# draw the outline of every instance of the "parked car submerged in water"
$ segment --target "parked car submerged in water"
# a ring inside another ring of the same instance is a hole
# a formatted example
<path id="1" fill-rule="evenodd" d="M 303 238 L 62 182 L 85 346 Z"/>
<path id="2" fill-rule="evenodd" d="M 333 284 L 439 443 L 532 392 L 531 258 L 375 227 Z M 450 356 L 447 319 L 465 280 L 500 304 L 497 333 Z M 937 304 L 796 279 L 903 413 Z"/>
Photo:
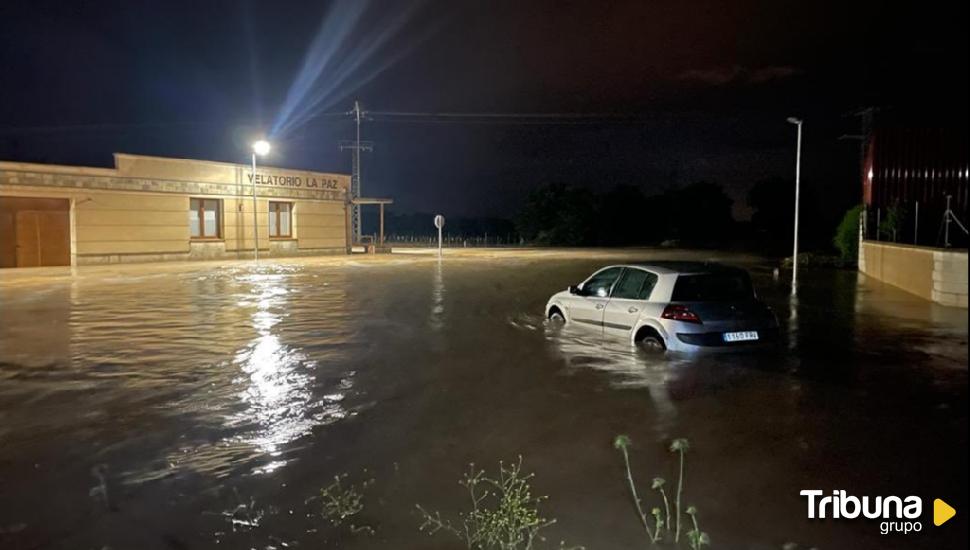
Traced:
<path id="1" fill-rule="evenodd" d="M 768 343 L 777 339 L 779 324 L 771 309 L 758 299 L 746 270 L 714 263 L 692 262 L 646 262 L 603 267 L 579 284 L 552 296 L 546 307 L 546 314 L 549 319 L 585 326 L 608 334 L 627 337 L 634 344 L 653 350 L 693 351 L 702 349 L 734 348 Z"/>

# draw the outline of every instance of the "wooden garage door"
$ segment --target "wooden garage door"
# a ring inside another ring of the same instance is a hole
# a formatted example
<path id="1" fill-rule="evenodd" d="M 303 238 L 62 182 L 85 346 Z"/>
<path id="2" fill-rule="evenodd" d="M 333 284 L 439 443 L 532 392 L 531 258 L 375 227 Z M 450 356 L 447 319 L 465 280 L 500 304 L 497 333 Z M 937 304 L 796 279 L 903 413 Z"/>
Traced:
<path id="1" fill-rule="evenodd" d="M 70 266 L 70 232 L 69 201 L 64 199 L 41 199 L 0 197 L 0 224 L 2 228 L 0 235 L 0 253 L 3 257 L 0 265 L 7 267 Z"/>

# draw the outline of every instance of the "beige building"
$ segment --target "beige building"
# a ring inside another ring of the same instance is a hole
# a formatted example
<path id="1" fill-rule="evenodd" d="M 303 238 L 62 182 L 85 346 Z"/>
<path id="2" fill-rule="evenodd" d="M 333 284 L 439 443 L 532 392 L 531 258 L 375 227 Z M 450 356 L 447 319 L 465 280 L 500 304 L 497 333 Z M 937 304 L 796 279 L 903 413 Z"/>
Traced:
<path id="1" fill-rule="evenodd" d="M 81 265 L 172 260 L 253 258 L 256 243 L 261 257 L 350 253 L 349 175 L 257 167 L 255 181 L 248 165 L 123 154 L 117 153 L 112 169 L 9 162 L 0 162 L 0 267 L 22 267 L 56 265 Z M 388 200 L 366 201 L 387 204 Z"/>

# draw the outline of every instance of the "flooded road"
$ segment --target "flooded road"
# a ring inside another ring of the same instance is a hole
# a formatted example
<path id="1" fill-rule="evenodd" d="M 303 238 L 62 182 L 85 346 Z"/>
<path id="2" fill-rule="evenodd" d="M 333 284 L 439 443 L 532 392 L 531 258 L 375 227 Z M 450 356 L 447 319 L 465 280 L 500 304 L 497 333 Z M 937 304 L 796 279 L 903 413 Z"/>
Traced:
<path id="1" fill-rule="evenodd" d="M 665 449 L 674 437 L 690 439 L 684 499 L 695 505 L 715 548 L 777 549 L 791 541 L 803 548 L 967 548 L 967 311 L 936 306 L 851 272 L 805 271 L 796 303 L 766 261 L 742 255 L 719 258 L 750 269 L 758 291 L 781 318 L 786 338 L 779 353 L 657 357 L 579 328 L 549 326 L 541 313 L 547 298 L 603 264 L 631 259 L 707 259 L 706 253 L 504 251 L 434 256 L 402 255 L 219 265 L 207 263 L 84 269 L 43 275 L 0 273 L 0 547 L 13 549 L 376 548 L 458 548 L 449 537 L 418 532 L 417 503 L 455 517 L 467 498 L 457 482 L 471 462 L 489 469 L 520 456 L 544 501 L 543 514 L 559 521 L 546 531 L 548 549 L 563 541 L 591 549 L 648 547 L 626 490 L 622 460 L 610 443 L 617 433 L 630 435 L 632 465 L 644 492 L 654 474 L 675 479 L 675 457 Z M 919 495 L 928 509 L 940 497 L 958 509 L 957 518 L 936 529 L 925 512 L 921 534 L 881 535 L 874 520 L 808 520 L 802 489 L 843 490 L 856 496 Z M 374 531 L 334 526 L 321 517 L 320 490 L 344 473 L 352 484 L 370 480 L 356 524 Z"/>

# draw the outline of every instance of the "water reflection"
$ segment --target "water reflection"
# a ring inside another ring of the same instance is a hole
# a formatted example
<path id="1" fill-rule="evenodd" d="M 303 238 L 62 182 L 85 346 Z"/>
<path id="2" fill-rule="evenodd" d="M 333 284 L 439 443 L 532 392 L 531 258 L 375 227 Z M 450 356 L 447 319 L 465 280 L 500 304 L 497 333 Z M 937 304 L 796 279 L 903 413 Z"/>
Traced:
<path id="1" fill-rule="evenodd" d="M 789 297 L 788 303 L 789 313 L 787 327 L 787 331 L 788 349 L 793 351 L 798 348 L 798 330 L 799 326 L 798 305 L 798 295 L 793 292 Z"/>
<path id="2" fill-rule="evenodd" d="M 251 343 L 237 353 L 233 362 L 241 370 L 241 376 L 234 381 L 242 387 L 239 397 L 246 407 L 228 418 L 227 426 L 253 426 L 235 437 L 235 441 L 250 444 L 272 457 L 279 457 L 281 446 L 309 432 L 314 422 L 308 413 L 312 405 L 311 378 L 310 373 L 315 365 L 300 349 L 283 344 L 273 330 L 280 322 L 287 307 L 287 292 L 283 275 L 262 275 L 250 278 L 252 286 L 251 300 L 242 300 L 239 306 L 252 309 L 251 321 L 256 334 Z M 339 418 L 344 415 L 338 400 L 332 415 Z M 281 465 L 284 461 L 274 460 L 272 470 Z"/>
<path id="3" fill-rule="evenodd" d="M 444 318 L 445 308 L 444 304 L 445 294 L 445 288 L 443 274 L 443 261 L 440 256 L 436 261 L 433 274 L 431 307 L 429 316 L 431 329 L 435 331 L 441 331 L 444 325 Z"/>
<path id="4" fill-rule="evenodd" d="M 314 323 L 316 333 L 325 332 L 341 321 L 344 310 L 343 280 L 335 289 L 330 283 L 334 280 L 307 282 L 301 278 L 293 279 L 298 273 L 263 272 L 239 274 L 236 279 L 246 291 L 238 294 L 235 310 L 248 312 L 250 339 L 236 351 L 230 364 L 224 367 L 233 375 L 228 389 L 237 404 L 222 399 L 222 406 L 228 411 L 224 418 L 224 425 L 229 434 L 211 449 L 204 444 L 193 453 L 203 459 L 190 466 L 222 475 L 229 473 L 229 464 L 253 460 L 255 473 L 270 473 L 285 465 L 290 444 L 311 433 L 313 427 L 338 421 L 354 414 L 345 404 L 346 397 L 354 391 L 354 371 L 343 371 L 335 381 L 328 380 L 330 373 L 317 374 L 323 360 L 329 367 L 342 356 L 333 346 L 340 343 L 339 330 L 330 331 L 329 347 L 310 357 L 306 349 L 314 347 L 307 341 L 300 322 L 282 323 L 289 318 L 312 313 L 319 322 Z M 320 294 L 337 294 L 324 301 Z"/>
<path id="5" fill-rule="evenodd" d="M 676 405 L 671 396 L 671 385 L 689 364 L 686 358 L 675 354 L 650 354 L 631 346 L 627 340 L 590 332 L 574 325 L 559 325 L 546 321 L 534 326 L 541 326 L 547 340 L 567 363 L 567 371 L 573 372 L 590 369 L 609 374 L 608 382 L 612 387 L 620 389 L 646 389 L 655 415 L 650 426 L 660 438 L 669 436 L 668 430 L 673 426 L 677 411 Z"/>
<path id="6" fill-rule="evenodd" d="M 26 442 L 32 431 L 68 429 L 74 436 L 76 450 L 93 444 L 102 458 L 131 447 L 158 449 L 160 454 L 129 462 L 118 472 L 124 482 L 137 483 L 190 473 L 203 473 L 221 477 L 240 472 L 269 473 L 290 462 L 299 439 L 312 433 L 313 428 L 351 417 L 358 411 L 355 369 L 346 362 L 356 325 L 347 319 L 347 273 L 319 269 L 309 274 L 303 266 L 269 266 L 240 266 L 163 274 L 133 269 L 124 279 L 109 275 L 95 279 L 80 279 L 33 294 L 16 294 L 4 288 L 5 318 L 21 322 L 1 324 L 0 337 L 2 360 L 11 362 L 0 371 L 0 378 L 19 379 L 20 383 L 0 387 L 0 400 L 34 400 L 34 408 L 16 407 L 18 432 Z M 179 435 L 153 427 L 167 425 L 172 419 L 190 427 Z M 107 445 L 102 442 L 136 425 L 141 427 L 122 441 Z M 44 405 L 45 415 L 29 414 Z M 71 402 L 73 407 L 56 407 L 61 402 Z M 38 361 L 43 369 L 27 369 Z"/>

